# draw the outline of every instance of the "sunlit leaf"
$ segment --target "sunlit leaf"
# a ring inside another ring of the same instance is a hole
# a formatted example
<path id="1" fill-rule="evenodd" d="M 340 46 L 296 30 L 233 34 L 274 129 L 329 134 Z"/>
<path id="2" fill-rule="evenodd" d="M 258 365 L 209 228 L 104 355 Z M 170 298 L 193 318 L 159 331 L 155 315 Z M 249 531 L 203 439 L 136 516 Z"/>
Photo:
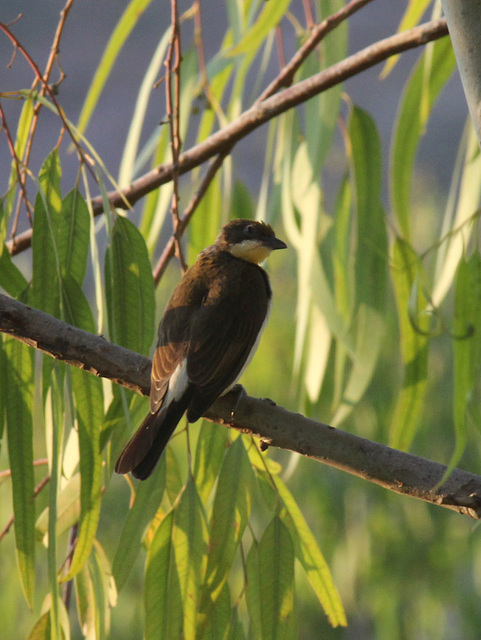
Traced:
<path id="1" fill-rule="evenodd" d="M 409 0 L 407 7 L 403 15 L 397 31 L 399 33 L 414 27 L 419 23 L 429 5 L 434 0 Z M 384 66 L 381 77 L 385 77 L 389 74 L 396 64 L 400 57 L 400 55 L 395 55 L 390 57 L 389 57 Z"/>
<path id="2" fill-rule="evenodd" d="M 80 453 L 80 464 L 81 484 L 80 503 L 81 507 L 78 538 L 71 564 L 67 575 L 62 580 L 69 580 L 78 572 L 87 560 L 92 546 L 97 528 L 100 513 L 102 478 L 102 453 L 100 447 L 100 430 L 103 420 L 103 398 L 101 381 L 86 372 L 73 367 L 71 371 L 75 401 L 75 405 L 78 424 L 78 433 Z"/>
<path id="3" fill-rule="evenodd" d="M 275 27 L 283 17 L 285 12 L 290 4 L 291 0 L 279 0 L 276 2 L 268 2 L 264 3 L 261 11 L 257 19 L 249 30 L 245 34 L 240 41 L 229 53 L 230 56 L 235 56 L 241 53 L 251 52 L 256 50 L 260 45 L 271 29 Z"/>
<path id="4" fill-rule="evenodd" d="M 56 536 L 60 535 L 69 529 L 79 520 L 80 512 L 80 474 L 76 473 L 63 488 L 59 494 L 57 508 Z M 43 540 L 44 544 L 48 545 L 48 517 L 49 511 L 47 506 L 36 521 L 36 533 L 37 539 Z"/>
<path id="5" fill-rule="evenodd" d="M 467 441 L 467 419 L 469 402 L 474 388 L 479 378 L 481 363 L 481 258 L 476 250 L 469 258 L 464 258 L 459 264 L 456 276 L 455 304 L 453 330 L 454 336 L 453 346 L 454 356 L 454 400 L 453 405 L 456 441 L 454 450 L 444 477 L 447 477 L 457 464 L 465 449 Z"/>
<path id="6" fill-rule="evenodd" d="M 404 95 L 398 111 L 391 150 L 390 186 L 392 207 L 400 229 L 405 239 L 410 242 L 411 226 L 410 220 L 411 210 L 411 182 L 415 155 L 429 115 L 429 111 L 421 112 L 420 107 L 421 98 L 428 82 L 428 106 L 430 111 L 456 64 L 449 37 L 438 41 L 433 44 L 429 78 L 425 78 L 424 55 L 420 60 L 413 71 L 404 91 Z"/>
<path id="7" fill-rule="evenodd" d="M 131 0 L 119 21 L 110 38 L 98 67 L 86 98 L 79 118 L 78 129 L 81 133 L 85 131 L 92 113 L 103 90 L 112 68 L 126 40 L 140 18 L 143 12 L 150 4 L 151 0 Z"/>
<path id="8" fill-rule="evenodd" d="M 227 435 L 226 430 L 206 421 L 202 421 L 198 437 L 195 454 L 194 475 L 198 492 L 203 504 L 205 504 L 211 492 L 213 486 L 218 476 L 219 470 L 221 466 L 227 443 Z"/>
<path id="9" fill-rule="evenodd" d="M 451 188 L 457 193 L 456 206 L 452 209 L 447 205 L 441 233 L 441 239 L 437 254 L 432 301 L 435 307 L 440 305 L 452 285 L 456 272 L 458 264 L 463 255 L 476 226 L 472 224 L 477 216 L 481 194 L 481 156 L 479 152 L 479 144 L 475 130 L 471 123 L 468 119 L 461 149 L 465 149 L 463 166 L 458 185 L 457 179 Z"/>
<path id="10" fill-rule="evenodd" d="M 356 343 L 352 369 L 346 385 L 341 403 L 331 423 L 336 427 L 344 420 L 364 394 L 372 378 L 380 351 L 382 347 L 385 328 L 385 301 L 387 288 L 388 254 L 385 216 L 381 203 L 382 158 L 380 140 L 375 123 L 369 115 L 357 107 L 353 107 L 349 125 L 355 187 L 355 200 L 357 219 L 357 234 L 354 266 L 355 280 L 355 337 Z"/>
<path id="11" fill-rule="evenodd" d="M 412 292 L 418 273 L 422 268 L 417 255 L 407 242 L 400 238 L 396 238 L 392 250 L 392 272 L 397 306 L 400 331 L 400 346 L 404 368 L 404 376 L 401 390 L 398 397 L 391 424 L 390 435 L 390 443 L 392 447 L 408 450 L 416 431 L 418 421 L 420 417 L 427 388 L 429 342 L 426 333 L 429 328 L 429 318 L 426 313 L 427 301 L 419 289 L 415 298 L 416 314 L 416 325 L 412 324 L 408 309 Z"/>

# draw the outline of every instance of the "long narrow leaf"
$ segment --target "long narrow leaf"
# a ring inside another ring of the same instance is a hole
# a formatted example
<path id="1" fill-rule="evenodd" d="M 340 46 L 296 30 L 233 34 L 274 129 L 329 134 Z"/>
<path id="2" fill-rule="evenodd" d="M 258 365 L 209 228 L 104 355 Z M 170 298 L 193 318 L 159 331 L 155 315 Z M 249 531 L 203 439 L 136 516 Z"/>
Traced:
<path id="1" fill-rule="evenodd" d="M 430 111 L 455 66 L 455 60 L 450 40 L 442 39 L 433 44 L 429 78 L 425 78 L 425 59 L 423 55 L 412 74 L 406 87 L 401 105 L 397 117 L 391 152 L 390 184 L 392 208 L 404 238 L 410 242 L 411 181 L 415 156 Z M 427 108 L 422 112 L 420 108 L 422 94 L 427 88 L 428 99 Z"/>
<path id="2" fill-rule="evenodd" d="M 150 4 L 151 0 L 131 0 L 115 28 L 110 38 L 98 67 L 86 98 L 79 118 L 78 129 L 80 133 L 84 132 L 88 124 L 89 120 L 107 80 L 111 70 L 123 45 L 145 9 Z"/>
<path id="3" fill-rule="evenodd" d="M 279 517 L 275 516 L 266 529 L 259 543 L 254 543 L 249 552 L 246 565 L 248 582 L 246 593 L 246 599 L 256 640 L 280 640 L 295 637 L 292 633 L 292 622 L 294 614 L 294 546 L 288 529 Z"/>
<path id="4" fill-rule="evenodd" d="M 380 198 L 381 194 L 382 162 L 380 139 L 374 122 L 368 114 L 355 106 L 350 117 L 349 131 L 351 143 L 356 200 L 357 226 L 357 234 L 355 260 L 356 326 L 356 351 L 351 372 L 344 393 L 343 400 L 331 423 L 336 426 L 346 418 L 363 395 L 371 380 L 383 342 L 385 327 L 385 304 L 388 267 L 388 257 L 386 221 Z"/>
<path id="5" fill-rule="evenodd" d="M 179 578 L 173 546 L 174 511 L 171 511 L 164 519 L 158 528 L 149 547 L 147 558 L 144 592 L 145 612 L 145 640 L 157 640 L 161 638 L 168 640 L 177 640 L 182 637 L 183 619 L 183 605 Z"/>
<path id="6" fill-rule="evenodd" d="M 134 502 L 123 527 L 112 565 L 112 570 L 118 591 L 122 588 L 129 575 L 135 560 L 141 548 L 142 537 L 148 524 L 153 518 L 159 507 L 165 488 L 166 466 L 164 457 L 163 457 L 151 477 L 137 487 Z"/>
<path id="7" fill-rule="evenodd" d="M 339 595 L 328 566 L 324 558 L 317 542 L 304 517 L 297 503 L 286 485 L 278 475 L 268 477 L 265 472 L 260 472 L 259 476 L 265 489 L 269 488 L 272 494 L 272 482 L 274 482 L 276 491 L 283 503 L 284 508 L 281 512 L 281 516 L 284 522 L 290 530 L 292 539 L 295 546 L 295 554 L 303 567 L 309 582 L 333 627 L 347 625 L 346 616 Z"/>
<path id="8" fill-rule="evenodd" d="M 117 216 L 113 227 L 111 241 L 107 251 L 105 262 L 105 277 L 109 316 L 110 339 L 120 345 L 142 354 L 147 354 L 153 341 L 155 304 L 152 272 L 144 239 L 136 227 L 126 218 Z"/>
<path id="9" fill-rule="evenodd" d="M 394 287 L 398 312 L 400 331 L 400 345 L 402 358 L 405 369 L 402 386 L 394 412 L 390 430 L 390 443 L 393 447 L 407 450 L 412 442 L 421 413 L 427 388 L 429 341 L 426 333 L 429 328 L 429 319 L 426 313 L 427 301 L 420 291 L 416 297 L 416 327 L 411 321 L 409 311 L 409 304 L 412 290 L 421 267 L 418 257 L 412 248 L 402 238 L 396 238 L 392 251 L 392 268 Z"/>
<path id="10" fill-rule="evenodd" d="M 25 597 L 30 606 L 33 607 L 35 563 L 35 506 L 34 499 L 33 442 L 32 416 L 34 375 L 33 358 L 33 351 L 25 345 L 9 337 L 5 337 L 4 346 L 7 359 L 6 415 L 7 419 L 8 449 L 11 472 L 14 515 L 15 519 L 15 539 L 18 565 Z"/>
<path id="11" fill-rule="evenodd" d="M 81 508 L 78 538 L 70 568 L 64 580 L 69 580 L 78 573 L 88 558 L 94 539 L 97 528 L 100 513 L 102 478 L 102 453 L 100 447 L 100 430 L 103 420 L 103 398 L 101 381 L 86 372 L 73 368 L 71 372 L 75 397 L 80 453 L 81 495 Z"/>

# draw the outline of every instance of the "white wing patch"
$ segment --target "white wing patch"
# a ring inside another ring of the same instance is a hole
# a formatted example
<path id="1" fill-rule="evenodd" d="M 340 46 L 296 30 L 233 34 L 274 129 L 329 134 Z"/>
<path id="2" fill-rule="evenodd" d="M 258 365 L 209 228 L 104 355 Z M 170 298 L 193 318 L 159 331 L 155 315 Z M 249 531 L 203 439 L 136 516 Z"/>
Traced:
<path id="1" fill-rule="evenodd" d="M 187 359 L 185 358 L 175 369 L 169 381 L 169 385 L 168 390 L 164 399 L 163 405 L 168 407 L 173 400 L 179 400 L 186 390 L 188 385 L 187 366 Z"/>

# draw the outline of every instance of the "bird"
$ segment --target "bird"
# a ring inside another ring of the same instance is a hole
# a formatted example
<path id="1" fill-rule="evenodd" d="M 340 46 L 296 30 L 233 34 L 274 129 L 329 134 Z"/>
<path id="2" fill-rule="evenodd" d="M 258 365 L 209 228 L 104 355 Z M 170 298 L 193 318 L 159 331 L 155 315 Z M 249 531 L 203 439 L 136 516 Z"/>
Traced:
<path id="1" fill-rule="evenodd" d="M 186 411 L 188 422 L 195 422 L 209 409 L 216 399 L 232 389 L 254 355 L 269 316 L 272 294 L 268 276 L 260 265 L 272 251 L 288 247 L 283 241 L 277 238 L 271 226 L 263 222 L 236 218 L 224 225 L 214 243 L 202 251 L 191 268 L 186 271 L 170 298 L 158 327 L 158 342 L 152 359 L 150 401 L 150 412 L 123 450 L 117 461 L 115 471 L 120 474 L 131 472 L 136 479 L 144 480 L 151 475 L 175 429 Z"/>

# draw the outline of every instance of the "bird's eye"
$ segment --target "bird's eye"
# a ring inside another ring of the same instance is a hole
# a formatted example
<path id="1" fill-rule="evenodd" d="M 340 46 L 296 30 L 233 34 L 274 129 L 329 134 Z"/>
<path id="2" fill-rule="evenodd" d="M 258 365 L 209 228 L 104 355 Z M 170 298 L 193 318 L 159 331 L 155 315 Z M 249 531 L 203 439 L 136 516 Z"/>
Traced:
<path id="1" fill-rule="evenodd" d="M 250 237 L 254 235 L 255 229 L 254 225 L 250 224 L 244 228 L 244 235 Z"/>

